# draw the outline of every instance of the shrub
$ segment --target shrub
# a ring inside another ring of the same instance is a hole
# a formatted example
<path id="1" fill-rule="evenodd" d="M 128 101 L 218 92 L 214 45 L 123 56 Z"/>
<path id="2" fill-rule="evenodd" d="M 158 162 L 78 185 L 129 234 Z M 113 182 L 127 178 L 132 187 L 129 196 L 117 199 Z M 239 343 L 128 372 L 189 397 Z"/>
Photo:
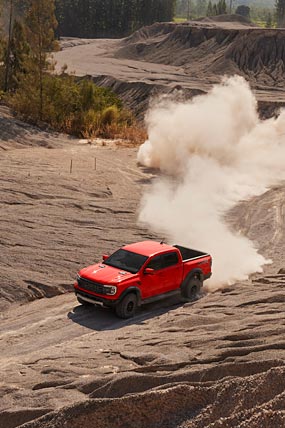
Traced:
<path id="1" fill-rule="evenodd" d="M 122 134 L 122 130 L 132 126 L 134 120 L 131 114 L 122 107 L 122 103 L 115 94 L 108 89 L 97 87 L 91 80 L 85 79 L 78 80 L 73 76 L 64 73 L 60 76 L 45 74 L 43 80 L 43 98 L 42 121 L 51 125 L 54 129 L 72 134 L 79 137 L 92 138 L 99 136 L 106 138 L 113 138 L 113 136 Z M 19 78 L 19 86 L 16 92 L 9 95 L 9 100 L 10 104 L 16 113 L 20 114 L 22 118 L 37 124 L 40 122 L 39 110 L 39 87 L 37 84 L 37 76 L 33 73 L 22 74 Z"/>
<path id="2" fill-rule="evenodd" d="M 107 107 L 102 111 L 101 118 L 101 126 L 105 126 L 109 125 L 113 123 L 117 123 L 119 119 L 119 111 L 117 106 L 115 105 L 111 105 L 113 106 Z"/>

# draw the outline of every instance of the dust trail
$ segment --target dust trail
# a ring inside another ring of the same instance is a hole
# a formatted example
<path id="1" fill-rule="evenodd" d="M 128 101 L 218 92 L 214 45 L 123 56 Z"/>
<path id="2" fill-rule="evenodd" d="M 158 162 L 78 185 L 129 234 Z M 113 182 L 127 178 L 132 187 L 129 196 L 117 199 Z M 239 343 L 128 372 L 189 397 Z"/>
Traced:
<path id="1" fill-rule="evenodd" d="M 221 84 L 215 86 L 209 94 L 197 97 L 185 103 L 178 103 L 164 99 L 148 113 L 147 120 L 149 139 L 139 148 L 138 161 L 146 166 L 159 168 L 164 174 L 143 198 L 139 220 L 146 223 L 154 230 L 165 234 L 172 241 L 210 252 L 213 257 L 213 276 L 210 285 L 213 289 L 238 280 L 246 279 L 249 274 L 262 271 L 262 266 L 267 262 L 249 239 L 231 230 L 224 220 L 226 212 L 238 202 L 263 193 L 267 188 L 285 179 L 285 110 L 277 117 L 262 122 L 258 117 L 256 100 L 247 83 L 243 78 L 237 76 L 229 78 L 225 78 Z"/>

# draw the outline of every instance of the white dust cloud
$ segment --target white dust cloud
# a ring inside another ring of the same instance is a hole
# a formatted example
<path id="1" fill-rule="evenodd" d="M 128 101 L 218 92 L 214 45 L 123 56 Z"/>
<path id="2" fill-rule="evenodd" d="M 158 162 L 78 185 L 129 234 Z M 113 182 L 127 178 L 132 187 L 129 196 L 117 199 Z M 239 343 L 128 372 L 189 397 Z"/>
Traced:
<path id="1" fill-rule="evenodd" d="M 285 110 L 277 117 L 262 122 L 258 117 L 256 100 L 247 83 L 243 78 L 237 76 L 229 78 L 225 78 L 221 84 L 214 87 L 211 92 L 187 102 L 179 103 L 164 99 L 148 113 L 147 120 L 149 139 L 139 148 L 138 161 L 145 166 L 159 168 L 164 174 L 153 185 L 150 191 L 143 198 L 139 220 L 149 225 L 153 231 L 163 233 L 173 242 L 209 252 L 213 258 L 213 276 L 209 283 L 212 289 L 248 278 L 249 274 L 262 271 L 262 266 L 267 262 L 249 239 L 230 229 L 224 220 L 226 212 L 240 201 L 261 194 L 285 178 Z"/>

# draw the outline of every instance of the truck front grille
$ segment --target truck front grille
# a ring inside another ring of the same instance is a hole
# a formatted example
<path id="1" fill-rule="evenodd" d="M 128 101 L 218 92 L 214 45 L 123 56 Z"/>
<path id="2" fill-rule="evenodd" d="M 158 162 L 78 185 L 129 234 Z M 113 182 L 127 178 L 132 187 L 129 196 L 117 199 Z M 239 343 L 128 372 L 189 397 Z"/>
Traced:
<path id="1" fill-rule="evenodd" d="M 85 290 L 86 290 L 99 294 L 106 295 L 106 290 L 104 286 L 104 285 L 80 277 L 80 278 L 77 279 L 78 285 Z"/>

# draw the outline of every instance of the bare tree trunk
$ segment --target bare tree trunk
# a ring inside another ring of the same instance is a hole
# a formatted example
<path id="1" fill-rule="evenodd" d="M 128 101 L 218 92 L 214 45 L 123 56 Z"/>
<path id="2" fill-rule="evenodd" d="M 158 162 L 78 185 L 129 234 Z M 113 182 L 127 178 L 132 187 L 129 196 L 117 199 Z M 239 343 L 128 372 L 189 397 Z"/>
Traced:
<path id="1" fill-rule="evenodd" d="M 9 23 L 8 40 L 7 47 L 7 51 L 5 69 L 5 74 L 4 87 L 4 91 L 7 92 L 9 88 L 9 83 L 10 65 L 11 45 L 12 34 L 13 18 L 13 0 L 10 0 L 10 4 Z"/>
<path id="2" fill-rule="evenodd" d="M 190 0 L 188 0 L 187 9 L 187 19 L 189 22 L 190 18 Z"/>
<path id="3" fill-rule="evenodd" d="M 229 10 L 230 8 L 229 13 L 232 14 L 232 12 L 233 0 L 230 0 L 230 5 Z"/>
<path id="4" fill-rule="evenodd" d="M 43 115 L 43 66 L 44 68 L 43 59 L 43 51 L 42 32 L 40 15 L 40 11 L 38 8 L 38 16 L 37 16 L 39 32 L 38 37 L 38 43 L 39 63 L 39 74 L 40 94 L 40 108 L 39 115 L 40 121 L 42 121 Z M 38 6 L 40 8 L 42 4 L 41 1 Z"/>
<path id="5" fill-rule="evenodd" d="M 40 57 L 40 65 L 39 69 L 40 79 L 40 121 L 42 121 L 43 115 L 43 63 L 42 52 L 42 48 L 41 46 Z"/>

